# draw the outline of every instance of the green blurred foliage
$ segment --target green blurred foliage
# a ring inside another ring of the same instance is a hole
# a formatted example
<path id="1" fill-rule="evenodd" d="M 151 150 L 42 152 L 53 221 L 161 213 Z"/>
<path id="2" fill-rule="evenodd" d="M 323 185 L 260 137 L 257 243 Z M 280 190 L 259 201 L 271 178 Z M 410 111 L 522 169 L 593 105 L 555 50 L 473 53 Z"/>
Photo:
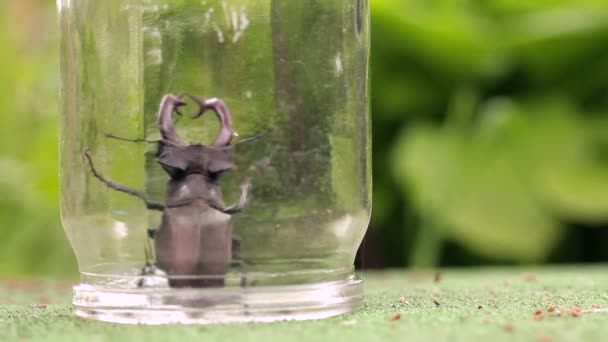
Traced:
<path id="1" fill-rule="evenodd" d="M 398 240 L 407 246 L 404 255 L 393 254 L 388 256 L 419 266 L 431 266 L 441 262 L 451 263 L 441 256 L 447 241 L 483 259 L 516 262 L 542 262 L 554 255 L 572 229 L 566 222 L 600 225 L 608 222 L 608 162 L 606 158 L 608 73 L 606 40 L 608 36 L 608 3 L 600 1 L 421 1 L 375 0 L 373 4 L 372 32 L 374 119 L 375 141 L 375 210 L 373 228 L 394 240 L 396 227 L 406 227 Z M 388 170 L 393 171 L 390 176 L 382 177 Z"/>
<path id="2" fill-rule="evenodd" d="M 75 260 L 61 227 L 58 200 L 58 152 L 57 109 L 58 95 L 57 40 L 55 33 L 55 18 L 53 4 L 47 4 L 40 1 L 7 2 L 0 13 L 0 65 L 0 106 L 3 114 L 0 130 L 0 274 L 12 275 L 23 274 L 38 274 L 62 276 L 76 274 Z"/>
<path id="3" fill-rule="evenodd" d="M 461 262 L 541 262 L 549 260 L 583 261 L 582 253 L 558 252 L 582 225 L 604 227 L 608 221 L 608 81 L 608 2 L 596 0 L 541 0 L 532 2 L 509 0 L 373 0 L 372 5 L 372 76 L 374 149 L 374 211 L 367 248 L 380 259 L 379 265 L 397 266 L 406 264 L 424 266 L 456 262 L 446 259 L 446 246 L 455 246 Z M 76 274 L 76 263 L 59 221 L 57 109 L 58 82 L 56 20 L 53 4 L 39 0 L 10 1 L 0 13 L 0 106 L 4 114 L 0 130 L 0 275 L 39 274 L 63 276 Z"/>

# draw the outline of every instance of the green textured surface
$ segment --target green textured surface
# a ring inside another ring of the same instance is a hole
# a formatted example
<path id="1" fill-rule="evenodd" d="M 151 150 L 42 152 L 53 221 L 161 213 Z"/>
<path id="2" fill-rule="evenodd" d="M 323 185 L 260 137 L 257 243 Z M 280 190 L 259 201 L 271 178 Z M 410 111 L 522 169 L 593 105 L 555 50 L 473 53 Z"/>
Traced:
<path id="1" fill-rule="evenodd" d="M 69 305 L 70 289 L 68 282 L 46 282 L 5 280 L 0 282 L 0 341 L 140 341 L 185 341 L 189 340 L 256 341 L 404 341 L 429 340 L 470 341 L 497 340 L 548 341 L 601 340 L 608 336 L 608 312 L 591 308 L 596 304 L 603 308 L 608 308 L 608 266 L 593 266 L 529 269 L 494 268 L 462 270 L 442 270 L 440 282 L 434 282 L 434 272 L 398 271 L 363 273 L 368 294 L 364 310 L 356 313 L 319 321 L 295 322 L 281 322 L 269 324 L 238 324 L 207 326 L 128 326 L 81 320 L 72 316 Z M 584 313 L 577 317 L 547 313 L 546 308 L 552 305 L 579 306 Z M 536 309 L 543 309 L 546 317 L 539 321 L 533 319 Z M 397 312 L 401 313 L 401 319 L 391 321 L 387 318 Z M 503 326 L 508 323 L 513 325 L 513 331 L 507 331 Z"/>

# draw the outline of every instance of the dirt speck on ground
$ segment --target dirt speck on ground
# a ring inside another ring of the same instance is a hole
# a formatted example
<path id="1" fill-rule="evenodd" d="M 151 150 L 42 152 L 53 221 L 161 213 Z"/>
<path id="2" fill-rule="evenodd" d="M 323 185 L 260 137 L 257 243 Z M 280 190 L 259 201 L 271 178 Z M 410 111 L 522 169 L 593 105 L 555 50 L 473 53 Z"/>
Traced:
<path id="1" fill-rule="evenodd" d="M 534 319 L 538 321 L 542 320 L 546 317 L 545 316 L 542 309 L 537 309 L 534 314 Z"/>
<path id="2" fill-rule="evenodd" d="M 582 312 L 580 308 L 576 306 L 570 309 L 570 314 L 574 317 L 580 317 L 582 314 Z"/>
<path id="3" fill-rule="evenodd" d="M 552 336 L 545 334 L 539 334 L 537 339 L 538 341 L 539 342 L 553 342 L 554 340 Z"/>
<path id="4" fill-rule="evenodd" d="M 395 313 L 391 315 L 387 318 L 390 321 L 395 321 L 400 319 L 401 318 L 401 314 L 398 312 L 396 313 Z"/>
<path id="5" fill-rule="evenodd" d="M 441 281 L 442 277 L 442 276 L 441 272 L 435 272 L 434 277 L 434 281 L 435 283 L 439 283 Z"/>

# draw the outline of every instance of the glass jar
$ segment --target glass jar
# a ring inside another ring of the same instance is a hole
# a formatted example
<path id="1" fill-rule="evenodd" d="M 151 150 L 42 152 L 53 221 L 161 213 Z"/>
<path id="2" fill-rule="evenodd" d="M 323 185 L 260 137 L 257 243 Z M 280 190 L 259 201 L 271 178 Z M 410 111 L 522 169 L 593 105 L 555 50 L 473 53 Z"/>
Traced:
<path id="1" fill-rule="evenodd" d="M 61 60 L 61 112 L 60 127 L 61 209 L 64 228 L 78 260 L 82 283 L 74 287 L 74 312 L 81 317 L 124 323 L 194 323 L 322 318 L 356 310 L 363 304 L 363 284 L 354 273 L 353 261 L 370 219 L 371 200 L 370 122 L 368 104 L 369 14 L 366 0 L 58 0 Z"/>

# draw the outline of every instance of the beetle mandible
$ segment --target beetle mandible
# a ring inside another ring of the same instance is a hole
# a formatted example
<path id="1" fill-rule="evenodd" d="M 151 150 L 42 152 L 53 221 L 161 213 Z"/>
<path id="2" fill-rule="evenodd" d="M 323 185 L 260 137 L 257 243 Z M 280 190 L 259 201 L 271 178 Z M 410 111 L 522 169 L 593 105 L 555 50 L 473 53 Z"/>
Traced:
<path id="1" fill-rule="evenodd" d="M 156 160 L 171 177 L 167 185 L 165 204 L 147 199 L 143 192 L 118 184 L 99 173 L 93 163 L 90 151 L 86 150 L 85 155 L 93 175 L 111 189 L 137 197 L 144 201 L 148 209 L 162 211 L 161 223 L 158 229 L 149 231 L 149 236 L 153 238 L 156 258 L 156 266 L 168 274 L 170 287 L 220 287 L 224 285 L 224 276 L 230 266 L 232 259 L 233 243 L 231 215 L 244 209 L 251 186 L 249 180 L 241 185 L 241 195 L 238 203 L 229 207 L 225 207 L 219 183 L 219 176 L 233 167 L 233 145 L 231 141 L 234 133 L 230 112 L 222 100 L 217 98 L 204 100 L 189 94 L 185 93 L 178 96 L 171 94 L 165 95 L 161 102 L 158 117 L 158 125 L 162 139 L 157 142 Z M 199 143 L 187 144 L 180 138 L 175 129 L 172 120 L 173 113 L 180 113 L 178 108 L 185 105 L 183 97 L 188 97 L 198 104 L 199 109 L 191 118 L 197 118 L 208 110 L 214 110 L 220 122 L 220 131 L 210 145 L 204 145 Z"/>

